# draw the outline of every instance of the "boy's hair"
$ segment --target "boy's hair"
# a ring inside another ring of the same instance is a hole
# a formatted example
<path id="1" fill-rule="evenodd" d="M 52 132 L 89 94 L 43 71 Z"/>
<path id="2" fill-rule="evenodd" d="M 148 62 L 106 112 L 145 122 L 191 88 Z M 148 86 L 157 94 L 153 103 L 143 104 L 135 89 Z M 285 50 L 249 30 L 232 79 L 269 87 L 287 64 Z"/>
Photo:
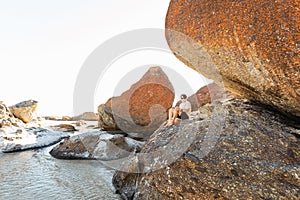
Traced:
<path id="1" fill-rule="evenodd" d="M 186 94 L 182 94 L 181 97 L 181 99 L 187 99 L 187 95 Z"/>

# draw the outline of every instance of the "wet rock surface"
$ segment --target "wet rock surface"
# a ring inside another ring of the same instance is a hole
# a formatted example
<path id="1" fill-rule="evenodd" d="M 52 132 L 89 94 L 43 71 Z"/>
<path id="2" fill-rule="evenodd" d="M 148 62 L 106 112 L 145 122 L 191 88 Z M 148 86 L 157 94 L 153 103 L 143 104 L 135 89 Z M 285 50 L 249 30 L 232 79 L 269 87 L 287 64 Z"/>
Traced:
<path id="1" fill-rule="evenodd" d="M 50 130 L 45 128 L 40 128 L 34 127 L 28 128 L 20 127 L 16 127 L 10 126 L 12 127 L 7 127 L 0 129 L 0 152 L 8 153 L 13 152 L 21 151 L 38 148 L 49 146 L 55 144 L 59 142 L 63 139 L 69 137 L 69 135 L 64 133 L 59 132 Z"/>
<path id="2" fill-rule="evenodd" d="M 109 160 L 113 160 L 123 158 L 127 156 L 134 151 L 139 151 L 144 143 L 142 142 L 136 141 L 130 138 L 124 137 L 124 135 L 117 134 L 113 135 L 104 132 L 98 131 L 92 131 L 73 136 L 65 140 L 53 148 L 50 153 L 53 157 L 61 159 L 96 159 L 105 161 Z"/>
<path id="3" fill-rule="evenodd" d="M 300 35 L 299 37 L 300 23 L 299 0 L 275 1 L 248 0 L 236 1 L 226 0 L 222 1 L 200 0 L 183 1 L 177 0 L 172 0 L 169 7 L 166 19 L 166 37 L 169 45 L 175 55 L 188 66 L 196 70 L 207 77 L 214 80 L 220 85 L 224 84 L 226 88 L 243 96 L 271 106 L 290 115 L 300 117 L 300 81 L 299 77 L 300 57 Z"/>
<path id="4" fill-rule="evenodd" d="M 243 99 L 232 99 L 222 103 L 214 104 L 215 110 L 204 119 L 194 120 L 187 120 L 182 124 L 168 128 L 160 127 L 149 139 L 141 150 L 146 156 L 140 156 L 139 163 L 132 162 L 114 175 L 113 182 L 118 192 L 126 199 L 296 199 L 300 199 L 300 136 L 299 123 L 289 119 L 265 107 Z M 138 175 L 137 171 L 144 172 Z M 173 143 L 174 139 L 178 141 Z"/>
<path id="5" fill-rule="evenodd" d="M 132 85 L 130 89 L 126 91 L 117 97 L 113 97 L 103 104 L 98 107 L 99 115 L 99 127 L 105 130 L 121 130 L 126 133 L 137 133 L 139 138 L 148 138 L 167 118 L 167 109 L 171 107 L 174 99 L 174 90 L 172 85 L 164 71 L 159 67 L 151 67 L 138 82 Z"/>

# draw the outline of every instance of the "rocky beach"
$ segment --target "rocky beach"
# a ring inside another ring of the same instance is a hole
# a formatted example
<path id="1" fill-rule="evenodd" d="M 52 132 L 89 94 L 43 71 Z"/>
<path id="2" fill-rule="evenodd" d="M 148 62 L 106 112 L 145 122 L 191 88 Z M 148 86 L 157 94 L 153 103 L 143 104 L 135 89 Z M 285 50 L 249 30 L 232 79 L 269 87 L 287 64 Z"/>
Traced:
<path id="1" fill-rule="evenodd" d="M 56 144 L 67 138 L 82 134 L 88 132 L 94 132 L 98 130 L 98 134 L 102 133 L 98 128 L 97 114 L 93 113 L 84 113 L 81 115 L 72 117 L 64 116 L 60 117 L 56 116 L 37 116 L 35 112 L 38 107 L 38 101 L 29 100 L 21 102 L 17 106 L 24 116 L 32 116 L 30 120 L 25 123 L 22 119 L 15 116 L 9 107 L 2 102 L 0 106 L 0 166 L 1 176 L 0 199 L 86 199 L 119 199 L 119 197 L 114 191 L 111 181 L 113 174 L 113 170 L 107 167 L 100 162 L 95 160 L 86 161 L 78 160 L 67 160 L 61 161 L 51 156 L 49 152 L 54 148 Z M 35 108 L 32 110 L 33 101 Z"/>
<path id="2" fill-rule="evenodd" d="M 113 199 L 136 200 L 150 199 L 227 200 L 233 199 L 292 200 L 300 200 L 300 39 L 299 35 L 300 23 L 299 0 L 294 0 L 265 2 L 256 0 L 228 1 L 193 0 L 189 1 L 171 0 L 165 21 L 165 38 L 173 54 L 189 67 L 215 82 L 199 87 L 198 91 L 187 98 L 192 107 L 190 118 L 168 127 L 164 125 L 168 117 L 168 109 L 181 103 L 175 101 L 175 90 L 168 76 L 160 66 L 154 64 L 135 84 L 118 96 L 113 96 L 105 102 L 99 102 L 97 113 L 87 112 L 77 116 L 37 116 L 38 100 L 29 100 L 10 106 L 0 101 L 0 171 L 4 172 L 0 196 L 6 199 L 21 198 L 13 194 L 12 184 L 16 184 L 18 188 L 33 187 L 33 198 L 45 199 L 49 194 L 44 195 L 44 190 L 51 190 L 52 199 Z M 25 189 L 21 189 L 27 199 L 31 194 Z M 25 185 L 20 184 L 23 176 Z"/>

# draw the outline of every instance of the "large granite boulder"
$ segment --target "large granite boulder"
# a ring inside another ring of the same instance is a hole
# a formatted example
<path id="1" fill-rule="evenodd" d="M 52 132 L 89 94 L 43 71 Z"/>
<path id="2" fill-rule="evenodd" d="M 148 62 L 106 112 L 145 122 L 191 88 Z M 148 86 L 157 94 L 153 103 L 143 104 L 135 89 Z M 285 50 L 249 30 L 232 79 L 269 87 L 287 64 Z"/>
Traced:
<path id="1" fill-rule="evenodd" d="M 294 200 L 299 199 L 300 189 L 300 136 L 299 123 L 288 119 L 271 110 L 243 99 L 232 99 L 224 102 L 213 102 L 214 110 L 208 117 L 202 120 L 186 120 L 177 126 L 167 128 L 161 127 L 151 136 L 137 156 L 139 162 L 132 160 L 130 164 L 122 167 L 122 171 L 118 171 L 114 176 L 113 183 L 119 193 L 126 199 L 231 199 L 287 199 Z"/>
<path id="2" fill-rule="evenodd" d="M 174 100 L 174 90 L 172 85 L 167 76 L 160 67 L 151 67 L 138 82 L 132 85 L 130 89 L 126 91 L 117 97 L 113 97 L 104 104 L 98 107 L 99 115 L 99 127 L 105 130 L 116 130 L 120 129 L 126 133 L 136 133 L 135 137 L 146 138 L 156 130 L 167 118 L 167 110 L 171 107 Z"/>
<path id="3" fill-rule="evenodd" d="M 31 122 L 31 121 L 35 116 L 35 112 L 37 108 L 38 104 L 38 102 L 34 100 L 27 100 L 29 101 L 24 101 L 19 103 L 15 105 L 10 107 L 11 112 L 18 118 L 22 120 L 22 121 L 26 123 Z"/>
<path id="4" fill-rule="evenodd" d="M 209 78 L 215 80 L 219 85 L 223 85 L 230 90 L 249 98 L 271 106 L 291 115 L 300 117 L 300 76 L 299 72 L 300 68 L 300 23 L 299 0 L 273 1 L 251 0 L 232 1 L 230 0 L 216 1 L 210 0 L 193 0 L 187 1 L 175 0 L 171 0 L 166 18 L 166 38 L 171 49 L 177 57 L 187 65 Z"/>

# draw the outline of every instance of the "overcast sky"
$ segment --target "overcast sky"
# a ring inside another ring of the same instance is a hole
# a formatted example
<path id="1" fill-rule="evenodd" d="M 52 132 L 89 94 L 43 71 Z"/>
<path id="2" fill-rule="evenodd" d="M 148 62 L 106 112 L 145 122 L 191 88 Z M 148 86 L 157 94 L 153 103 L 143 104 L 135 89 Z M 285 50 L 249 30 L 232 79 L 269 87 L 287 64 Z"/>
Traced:
<path id="1" fill-rule="evenodd" d="M 128 31 L 145 28 L 164 28 L 165 18 L 169 4 L 169 0 L 39 0 L 0 0 L 0 60 L 1 72 L 0 85 L 1 89 L 0 100 L 5 102 L 9 106 L 28 99 L 33 99 L 39 101 L 38 114 L 43 115 L 73 115 L 73 96 L 75 83 L 79 72 L 89 55 L 99 46 L 113 37 Z M 186 67 L 172 55 L 166 53 L 151 50 L 147 51 L 137 52 L 114 61 L 112 68 L 100 81 L 108 83 L 97 87 L 95 92 L 94 107 L 95 112 L 99 104 L 103 103 L 113 94 L 119 94 L 115 88 L 127 72 L 119 72 L 117 65 L 130 65 L 127 69 L 133 71 L 135 67 L 144 66 L 153 64 L 162 65 L 173 69 L 184 76 L 190 81 L 194 91 L 203 86 L 203 79 L 197 73 Z M 184 91 L 175 89 L 178 96 Z M 124 90 L 131 85 L 122 84 Z M 136 79 L 138 80 L 142 74 L 137 74 Z M 142 57 L 147 55 L 148 60 Z"/>

